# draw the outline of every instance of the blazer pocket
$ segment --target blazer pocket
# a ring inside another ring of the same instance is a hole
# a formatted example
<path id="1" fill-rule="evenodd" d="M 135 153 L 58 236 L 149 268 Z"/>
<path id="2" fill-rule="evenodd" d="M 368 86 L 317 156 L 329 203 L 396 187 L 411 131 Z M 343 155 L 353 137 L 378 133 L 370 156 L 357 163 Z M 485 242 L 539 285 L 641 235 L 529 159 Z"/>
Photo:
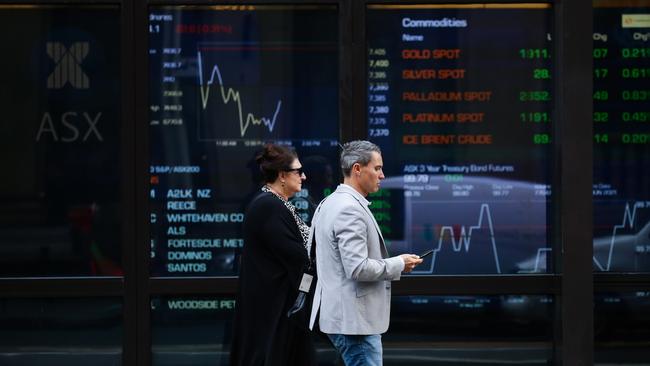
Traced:
<path id="1" fill-rule="evenodd" d="M 357 298 L 365 296 L 371 291 L 372 287 L 372 283 L 368 283 L 368 284 L 362 282 L 358 282 L 357 284 L 356 282 L 356 294 Z"/>

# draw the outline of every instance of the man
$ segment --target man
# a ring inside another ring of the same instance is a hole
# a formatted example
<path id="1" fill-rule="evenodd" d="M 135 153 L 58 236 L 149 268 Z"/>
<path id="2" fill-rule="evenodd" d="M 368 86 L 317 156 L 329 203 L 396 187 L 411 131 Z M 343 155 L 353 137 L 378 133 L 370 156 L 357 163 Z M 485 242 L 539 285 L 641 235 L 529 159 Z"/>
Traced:
<path id="1" fill-rule="evenodd" d="M 367 141 L 352 141 L 344 145 L 341 153 L 340 162 L 345 181 L 319 205 L 312 221 L 310 242 L 315 238 L 318 282 L 316 288 L 310 322 L 312 329 L 320 309 L 319 322 L 320 330 L 328 335 L 345 362 L 346 366 L 367 365 L 382 366 L 381 334 L 387 332 L 390 315 L 390 281 L 399 279 L 402 271 L 409 272 L 423 261 L 417 255 L 407 254 L 389 258 L 380 229 L 368 206 L 367 195 L 379 190 L 380 182 L 384 178 L 381 152 L 378 146 Z"/>

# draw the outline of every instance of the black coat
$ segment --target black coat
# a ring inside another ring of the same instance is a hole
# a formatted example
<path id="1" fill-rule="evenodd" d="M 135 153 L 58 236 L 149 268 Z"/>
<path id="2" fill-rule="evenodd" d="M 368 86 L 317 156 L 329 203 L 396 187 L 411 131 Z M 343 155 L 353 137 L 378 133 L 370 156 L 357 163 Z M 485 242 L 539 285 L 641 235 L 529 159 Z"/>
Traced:
<path id="1" fill-rule="evenodd" d="M 298 292 L 297 288 L 308 263 L 308 256 L 295 220 L 289 211 L 279 199 L 270 193 L 261 193 L 251 203 L 245 212 L 244 231 L 244 245 L 241 261 L 238 296 L 236 304 L 235 319 L 230 361 L 232 366 L 307 366 L 315 364 L 312 337 L 305 324 L 299 325 L 294 321 L 287 318 L 287 312 L 295 302 Z"/>

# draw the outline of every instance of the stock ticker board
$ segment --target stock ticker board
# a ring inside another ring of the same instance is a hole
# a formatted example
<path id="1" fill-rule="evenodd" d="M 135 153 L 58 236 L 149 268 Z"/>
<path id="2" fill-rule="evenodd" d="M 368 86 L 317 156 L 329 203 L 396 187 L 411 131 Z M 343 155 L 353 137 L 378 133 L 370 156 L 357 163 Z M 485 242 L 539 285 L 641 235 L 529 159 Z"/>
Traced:
<path id="1" fill-rule="evenodd" d="M 540 273 L 552 272 L 553 244 L 550 240 L 553 124 L 558 122 L 553 108 L 554 64 L 553 10 L 549 4 L 510 4 L 402 5 L 369 5 L 366 18 L 367 106 L 368 138 L 382 147 L 387 178 L 370 200 L 391 253 L 435 251 L 413 275 Z M 235 275 L 241 245 L 241 223 L 246 202 L 256 192 L 258 177 L 252 157 L 266 140 L 296 147 L 308 172 L 304 191 L 294 201 L 308 222 L 311 208 L 338 182 L 338 30 L 336 6 L 213 6 L 209 7 L 150 7 L 150 138 L 152 275 Z M 647 7 L 598 7 L 594 7 L 594 269 L 604 271 L 648 271 L 649 207 L 647 94 L 648 56 Z"/>
<path id="2" fill-rule="evenodd" d="M 594 183 L 593 191 L 594 199 L 594 271 L 646 272 L 650 270 L 650 160 L 650 0 L 624 2 L 594 1 L 593 63 Z"/>
<path id="3" fill-rule="evenodd" d="M 382 185 L 383 189 L 373 196 L 372 207 L 393 252 L 421 253 L 431 248 L 435 251 L 412 274 L 417 275 L 446 274 L 474 274 L 543 273 L 548 271 L 553 246 L 549 241 L 552 126 L 554 122 L 553 103 L 553 9 L 547 4 L 369 5 L 367 11 L 367 113 L 368 137 L 382 148 L 387 178 Z"/>
<path id="4" fill-rule="evenodd" d="M 308 223 L 311 209 L 338 180 L 337 161 L 339 133 L 338 110 L 338 14 L 336 6 L 257 6 L 150 7 L 149 19 L 150 117 L 149 121 L 150 147 L 151 275 L 156 276 L 185 276 L 236 275 L 238 259 L 243 243 L 241 230 L 246 203 L 259 191 L 261 178 L 254 156 L 267 141 L 296 148 L 308 178 L 293 202 Z"/>

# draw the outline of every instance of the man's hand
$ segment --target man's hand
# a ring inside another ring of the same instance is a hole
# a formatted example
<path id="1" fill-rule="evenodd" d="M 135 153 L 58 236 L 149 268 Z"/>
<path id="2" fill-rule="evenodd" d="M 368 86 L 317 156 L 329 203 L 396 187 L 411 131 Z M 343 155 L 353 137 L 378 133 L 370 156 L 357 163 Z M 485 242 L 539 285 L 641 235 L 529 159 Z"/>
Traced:
<path id="1" fill-rule="evenodd" d="M 415 266 L 416 266 L 423 262 L 423 261 L 419 256 L 412 254 L 402 254 L 400 256 L 404 262 L 405 263 L 404 272 L 411 272 Z"/>

